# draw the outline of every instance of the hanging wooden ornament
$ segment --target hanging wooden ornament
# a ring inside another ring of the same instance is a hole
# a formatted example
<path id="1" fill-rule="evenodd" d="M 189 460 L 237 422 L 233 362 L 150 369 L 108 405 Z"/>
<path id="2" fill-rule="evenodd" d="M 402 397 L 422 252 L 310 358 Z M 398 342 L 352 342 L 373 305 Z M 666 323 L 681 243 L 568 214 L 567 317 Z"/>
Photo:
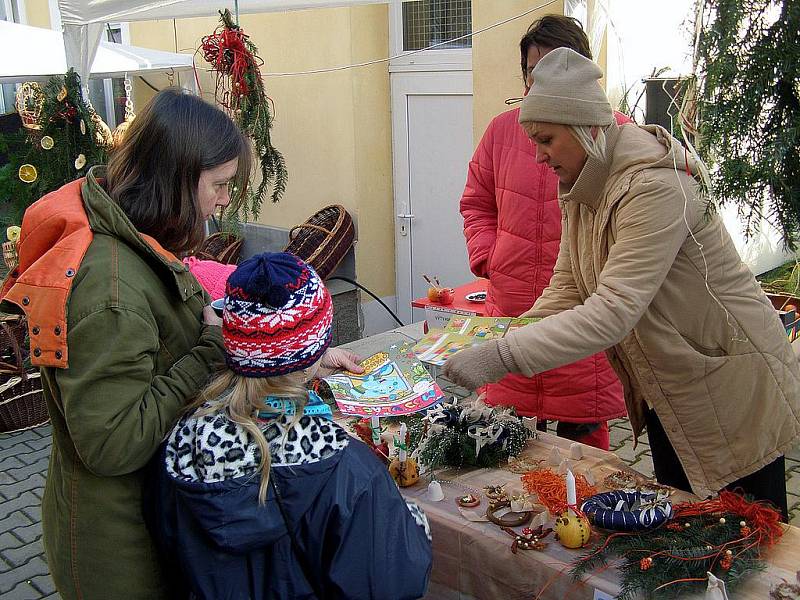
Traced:
<path id="1" fill-rule="evenodd" d="M 114 139 L 110 128 L 96 112 L 92 110 L 91 113 L 91 119 L 94 129 L 95 140 L 98 146 L 109 148 L 113 147 L 114 143 Z"/>
<path id="2" fill-rule="evenodd" d="M 38 83 L 32 82 L 25 82 L 19 88 L 16 94 L 15 106 L 25 128 L 33 130 L 37 130 L 41 129 L 39 121 L 44 100 L 44 95 L 41 88 Z"/>

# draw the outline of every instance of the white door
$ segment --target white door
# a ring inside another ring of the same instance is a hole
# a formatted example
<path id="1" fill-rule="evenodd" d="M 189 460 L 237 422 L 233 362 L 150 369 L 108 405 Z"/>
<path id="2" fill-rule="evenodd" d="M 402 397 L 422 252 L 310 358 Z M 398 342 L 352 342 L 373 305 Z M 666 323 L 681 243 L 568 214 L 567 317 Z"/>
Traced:
<path id="1" fill-rule="evenodd" d="M 414 298 L 425 296 L 428 286 L 422 274 L 437 277 L 443 286 L 455 287 L 473 280 L 469 270 L 459 205 L 473 148 L 471 47 L 468 39 L 430 49 L 429 45 L 455 39 L 471 29 L 471 2 L 467 0 L 438 0 L 430 3 L 409 3 L 403 7 L 400 2 L 393 2 L 390 9 L 390 44 L 395 57 L 390 63 L 392 106 L 397 314 L 406 323 L 424 319 L 424 311 L 411 308 L 410 303 Z"/>
<path id="2" fill-rule="evenodd" d="M 428 287 L 423 274 L 437 277 L 443 286 L 454 287 L 473 280 L 469 269 L 459 205 L 472 152 L 472 79 L 470 70 L 450 73 L 405 73 L 392 75 L 394 154 L 394 179 L 396 222 L 395 234 L 396 250 L 398 314 L 405 323 L 424 319 L 424 311 L 409 307 L 413 299 L 425 295 Z"/>

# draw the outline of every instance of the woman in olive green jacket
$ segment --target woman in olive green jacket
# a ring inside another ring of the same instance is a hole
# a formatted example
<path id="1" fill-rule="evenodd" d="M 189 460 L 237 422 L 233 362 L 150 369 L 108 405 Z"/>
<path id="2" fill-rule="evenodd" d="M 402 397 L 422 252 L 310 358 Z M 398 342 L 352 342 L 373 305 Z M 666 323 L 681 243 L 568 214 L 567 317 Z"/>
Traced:
<path id="1" fill-rule="evenodd" d="M 42 367 L 44 391 L 53 425 L 53 447 L 43 503 L 44 547 L 55 585 L 64 599 L 155 599 L 168 597 L 157 556 L 141 516 L 143 470 L 183 408 L 224 361 L 220 324 L 198 282 L 176 257 L 202 241 L 204 220 L 230 201 L 229 188 L 244 190 L 252 161 L 247 140 L 223 112 L 198 98 L 174 89 L 157 95 L 130 127 L 123 145 L 112 153 L 107 170 L 95 166 L 87 176 L 41 199 L 25 215 L 20 246 L 20 266 L 3 286 L 2 299 L 23 309 L 29 317 L 33 361 Z"/>

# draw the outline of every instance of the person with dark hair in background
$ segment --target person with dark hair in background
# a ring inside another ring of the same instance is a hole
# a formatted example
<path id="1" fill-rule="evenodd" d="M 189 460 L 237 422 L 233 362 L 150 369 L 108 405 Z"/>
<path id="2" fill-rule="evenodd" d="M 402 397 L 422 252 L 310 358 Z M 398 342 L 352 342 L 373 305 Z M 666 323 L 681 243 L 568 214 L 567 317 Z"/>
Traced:
<path id="1" fill-rule="evenodd" d="M 538 298 L 550 280 L 558 251 L 561 232 L 561 215 L 558 203 L 558 177 L 548 166 L 536 162 L 536 146 L 528 138 L 518 122 L 518 108 L 495 117 L 486 130 L 469 165 L 468 178 L 460 204 L 471 269 L 476 276 L 489 278 L 486 306 L 486 316 L 518 316 Z M 520 415 L 558 421 L 557 435 L 608 450 L 609 444 L 608 419 L 625 416 L 625 408 L 621 385 L 603 354 L 596 354 L 575 363 L 528 378 L 516 373 L 486 387 L 486 404 L 513 406 Z M 568 47 L 588 58 L 592 58 L 587 36 L 576 19 L 559 15 L 548 15 L 534 22 L 520 41 L 521 70 L 526 94 L 532 83 L 531 72 L 542 57 L 555 48 Z M 620 124 L 630 120 L 618 112 L 615 117 Z"/>
<path id="2" fill-rule="evenodd" d="M 38 200 L 25 214 L 19 246 L 19 264 L 0 289 L 3 310 L 25 311 L 29 322 L 32 364 L 41 367 L 43 386 L 53 429 L 53 446 L 42 507 L 43 541 L 48 564 L 57 589 L 63 599 L 156 599 L 169 597 L 160 563 L 142 514 L 142 489 L 147 465 L 182 411 L 224 363 L 221 323 L 199 283 L 179 258 L 203 241 L 205 220 L 219 208 L 244 197 L 252 163 L 250 143 L 224 111 L 177 88 L 158 93 L 132 123 L 121 146 L 111 153 L 108 166 L 94 166 L 87 175 Z M 351 365 L 341 355 L 326 363 Z"/>

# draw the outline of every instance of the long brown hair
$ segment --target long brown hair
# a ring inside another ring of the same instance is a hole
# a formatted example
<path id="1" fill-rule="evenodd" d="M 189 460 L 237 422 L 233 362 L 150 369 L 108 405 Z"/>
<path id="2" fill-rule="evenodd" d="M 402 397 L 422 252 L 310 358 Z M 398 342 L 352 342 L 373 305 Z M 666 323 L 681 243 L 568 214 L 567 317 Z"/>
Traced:
<path id="1" fill-rule="evenodd" d="M 186 410 L 189 412 L 198 407 L 204 406 L 195 416 L 201 416 L 224 410 L 229 418 L 243 427 L 248 433 L 259 449 L 261 460 L 260 466 L 261 478 L 259 489 L 259 503 L 263 505 L 266 500 L 271 460 L 269 445 L 256 420 L 259 411 L 271 411 L 263 400 L 269 396 L 293 400 L 295 407 L 295 416 L 289 427 L 294 426 L 300 419 L 308 399 L 308 393 L 303 385 L 308 378 L 304 370 L 284 375 L 260 378 L 245 377 L 226 369 L 208 384 L 198 397 Z"/>
<path id="2" fill-rule="evenodd" d="M 231 201 L 234 211 L 246 193 L 252 162 L 252 152 L 249 141 L 223 111 L 198 97 L 178 88 L 167 88 L 156 95 L 144 108 L 128 129 L 122 145 L 111 153 L 108 164 L 106 187 L 111 198 L 117 202 L 139 232 L 152 236 L 165 248 L 179 255 L 197 247 L 203 238 L 203 218 L 197 203 L 197 190 L 201 172 L 238 158 L 238 169 L 234 181 Z"/>

